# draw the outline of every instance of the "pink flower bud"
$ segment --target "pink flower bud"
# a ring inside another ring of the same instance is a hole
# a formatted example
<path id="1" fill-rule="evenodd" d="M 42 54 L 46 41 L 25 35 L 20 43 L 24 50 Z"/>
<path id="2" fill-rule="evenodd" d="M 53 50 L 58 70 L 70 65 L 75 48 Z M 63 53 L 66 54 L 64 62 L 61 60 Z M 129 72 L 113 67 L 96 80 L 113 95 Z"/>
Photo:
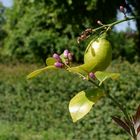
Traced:
<path id="1" fill-rule="evenodd" d="M 95 74 L 92 72 L 90 72 L 89 75 L 90 78 L 94 79 L 95 78 Z"/>
<path id="2" fill-rule="evenodd" d="M 120 11 L 124 13 L 125 11 L 123 6 L 120 6 Z"/>
<path id="3" fill-rule="evenodd" d="M 63 64 L 59 62 L 55 62 L 54 65 L 55 66 L 58 68 L 62 68 L 63 66 Z"/>
<path id="4" fill-rule="evenodd" d="M 64 56 L 64 58 L 68 58 L 68 55 L 69 51 L 68 50 L 64 50 L 64 54 L 63 52 Z"/>
<path id="5" fill-rule="evenodd" d="M 59 55 L 55 53 L 53 54 L 53 58 L 54 58 L 59 62 L 61 62 L 61 59 Z"/>
<path id="6" fill-rule="evenodd" d="M 60 59 L 60 56 L 58 54 L 54 53 L 53 56 L 53 58 L 58 59 Z"/>

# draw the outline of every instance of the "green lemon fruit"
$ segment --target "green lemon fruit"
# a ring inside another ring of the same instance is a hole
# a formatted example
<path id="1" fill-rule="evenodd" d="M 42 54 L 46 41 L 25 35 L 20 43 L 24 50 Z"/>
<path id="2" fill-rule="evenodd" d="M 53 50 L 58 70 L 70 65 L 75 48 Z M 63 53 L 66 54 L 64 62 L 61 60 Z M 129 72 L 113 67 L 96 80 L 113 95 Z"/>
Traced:
<path id="1" fill-rule="evenodd" d="M 72 71 L 79 72 L 83 71 L 87 73 L 99 71 L 102 71 L 106 69 L 109 65 L 111 61 L 112 57 L 112 48 L 110 42 L 105 39 L 105 36 L 103 36 L 99 38 L 95 40 L 95 39 L 91 41 L 87 47 L 87 48 L 84 55 L 84 64 L 83 64 L 79 66 L 70 68 L 69 70 Z"/>
<path id="2" fill-rule="evenodd" d="M 88 46 L 85 52 L 84 59 L 84 69 L 89 72 L 101 71 L 106 69 L 109 65 L 111 61 L 112 57 L 112 49 L 111 44 L 107 40 L 103 38 L 100 38 L 95 41 L 91 41 Z"/>

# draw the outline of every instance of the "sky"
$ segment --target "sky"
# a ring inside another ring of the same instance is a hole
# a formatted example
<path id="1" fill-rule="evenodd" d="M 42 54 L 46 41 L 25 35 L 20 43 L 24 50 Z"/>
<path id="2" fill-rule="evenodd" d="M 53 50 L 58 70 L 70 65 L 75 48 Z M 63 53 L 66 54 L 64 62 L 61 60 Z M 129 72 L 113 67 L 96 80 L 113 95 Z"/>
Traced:
<path id="1" fill-rule="evenodd" d="M 126 30 L 129 26 L 132 30 L 136 30 L 136 22 L 132 21 L 127 22 L 129 21 L 125 22 L 119 24 L 114 27 L 117 31 L 126 31 Z M 13 0 L 0 0 L 0 2 L 2 2 L 5 7 L 11 7 L 13 2 Z M 124 17 L 124 15 L 120 12 L 118 12 L 117 16 L 118 20 L 125 18 Z"/>
<path id="2" fill-rule="evenodd" d="M 11 7 L 12 5 L 12 0 L 0 0 L 0 2 L 2 2 L 5 7 Z"/>
<path id="3" fill-rule="evenodd" d="M 117 31 L 126 31 L 126 30 L 129 26 L 131 29 L 136 31 L 136 22 L 131 20 L 132 21 L 127 21 L 119 24 L 114 27 Z M 119 12 L 118 11 L 117 18 L 119 20 L 124 19 L 124 17 L 123 13 Z"/>

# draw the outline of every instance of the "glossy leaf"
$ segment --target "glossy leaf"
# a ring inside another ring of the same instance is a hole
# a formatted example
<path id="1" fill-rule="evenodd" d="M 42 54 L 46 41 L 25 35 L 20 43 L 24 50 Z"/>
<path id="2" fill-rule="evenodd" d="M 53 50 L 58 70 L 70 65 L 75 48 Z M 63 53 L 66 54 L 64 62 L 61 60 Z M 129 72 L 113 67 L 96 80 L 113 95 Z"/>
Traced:
<path id="1" fill-rule="evenodd" d="M 42 68 L 34 71 L 28 75 L 27 74 L 27 79 L 30 79 L 37 76 L 38 75 L 43 72 L 50 69 L 58 69 L 54 66 L 48 66 L 43 68 Z"/>
<path id="2" fill-rule="evenodd" d="M 53 66 L 56 61 L 53 57 L 50 57 L 46 59 L 46 63 L 49 67 L 50 66 L 52 65 Z"/>
<path id="3" fill-rule="evenodd" d="M 83 76 L 87 76 L 88 74 L 89 73 L 85 71 L 79 66 L 75 67 L 72 67 L 67 69 L 69 72 L 76 73 L 80 75 L 81 73 Z"/>
<path id="4" fill-rule="evenodd" d="M 93 88 L 95 89 L 91 89 L 79 92 L 76 96 L 72 98 L 69 104 L 69 109 L 73 122 L 75 122 L 80 119 L 84 117 L 91 109 L 94 104 L 103 96 L 104 96 L 104 94 L 103 90 L 102 90 L 98 88 Z"/>
<path id="5" fill-rule="evenodd" d="M 113 73 L 102 71 L 97 71 L 95 74 L 96 78 L 100 81 L 99 85 L 101 85 L 105 80 L 111 78 L 112 79 L 116 79 L 121 75 L 118 73 Z"/>
<path id="6" fill-rule="evenodd" d="M 64 64 L 66 63 L 66 58 L 65 60 L 63 52 L 60 56 L 61 59 Z"/>

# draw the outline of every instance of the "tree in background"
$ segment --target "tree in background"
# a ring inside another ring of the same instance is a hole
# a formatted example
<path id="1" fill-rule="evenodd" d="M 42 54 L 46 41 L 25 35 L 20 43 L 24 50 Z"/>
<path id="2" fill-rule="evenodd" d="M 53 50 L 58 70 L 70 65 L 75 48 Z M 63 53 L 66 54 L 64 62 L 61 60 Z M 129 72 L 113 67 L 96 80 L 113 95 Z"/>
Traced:
<path id="1" fill-rule="evenodd" d="M 6 14 L 6 24 L 4 28 L 8 35 L 5 40 L 4 48 L 3 53 L 9 56 L 16 56 L 16 58 L 24 58 L 28 60 L 34 58 L 42 58 L 44 61 L 48 55 L 56 52 L 60 53 L 65 48 L 71 49 L 71 51 L 75 52 L 76 60 L 80 62 L 83 52 L 78 50 L 80 49 L 74 46 L 77 46 L 76 42 L 76 38 L 82 30 L 89 27 L 93 27 L 97 26 L 96 21 L 101 19 L 103 23 L 108 23 L 115 19 L 117 10 L 121 4 L 124 5 L 124 0 L 117 0 L 113 1 L 107 0 L 90 0 L 92 1 L 84 0 L 79 1 L 69 0 L 39 0 L 41 1 L 33 0 L 26 1 L 24 0 L 14 0 L 14 4 L 11 9 L 7 9 Z M 81 48 L 85 49 L 83 44 L 80 44 Z"/>

